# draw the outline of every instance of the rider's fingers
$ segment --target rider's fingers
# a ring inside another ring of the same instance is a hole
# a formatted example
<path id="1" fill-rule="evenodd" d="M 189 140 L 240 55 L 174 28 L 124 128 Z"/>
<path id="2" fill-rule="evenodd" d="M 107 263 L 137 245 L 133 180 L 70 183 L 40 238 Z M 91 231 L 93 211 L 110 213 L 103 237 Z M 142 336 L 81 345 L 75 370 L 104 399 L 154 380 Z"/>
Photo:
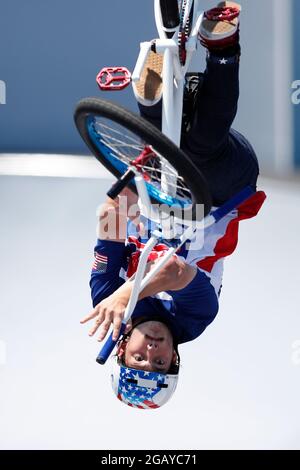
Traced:
<path id="1" fill-rule="evenodd" d="M 130 332 L 132 328 L 132 320 L 130 319 L 127 323 L 125 329 L 124 334 L 126 334 Z"/>
<path id="2" fill-rule="evenodd" d="M 109 329 L 110 325 L 112 321 L 111 315 L 110 314 L 108 318 L 106 318 L 101 327 L 101 330 L 98 339 L 98 341 L 102 341 L 105 337 Z"/>
<path id="3" fill-rule="evenodd" d="M 137 231 L 140 237 L 142 237 L 146 234 L 145 225 L 143 222 L 139 222 L 137 226 Z"/>
<path id="4" fill-rule="evenodd" d="M 117 341 L 117 340 L 119 336 L 120 331 L 122 323 L 122 316 L 118 316 L 120 317 L 115 317 L 113 323 L 113 335 L 112 337 L 113 341 Z"/>
<path id="5" fill-rule="evenodd" d="M 102 312 L 100 312 L 97 317 L 94 325 L 89 332 L 89 336 L 93 336 L 94 334 L 102 323 L 103 322 L 103 318 L 104 316 Z"/>
<path id="6" fill-rule="evenodd" d="M 92 319 L 96 317 L 98 313 L 98 311 L 97 307 L 93 309 L 87 316 L 80 320 L 80 323 L 83 324 Z"/>

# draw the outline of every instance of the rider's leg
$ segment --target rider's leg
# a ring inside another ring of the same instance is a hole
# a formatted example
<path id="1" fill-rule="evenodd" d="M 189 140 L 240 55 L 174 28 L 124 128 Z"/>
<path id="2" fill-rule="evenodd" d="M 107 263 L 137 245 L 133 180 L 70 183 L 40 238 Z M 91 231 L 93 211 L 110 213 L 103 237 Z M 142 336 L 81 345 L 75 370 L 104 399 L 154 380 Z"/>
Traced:
<path id="1" fill-rule="evenodd" d="M 182 144 L 193 158 L 193 160 L 198 160 L 207 161 L 218 157 L 228 143 L 228 134 L 236 114 L 237 110 L 239 94 L 239 54 L 224 59 L 208 51 L 207 65 L 206 70 L 203 76 L 202 86 L 198 93 L 194 114 L 189 132 L 184 136 Z"/>
<path id="2" fill-rule="evenodd" d="M 159 129 L 161 129 L 162 111 L 162 104 L 161 100 L 162 92 L 162 79 L 163 55 L 151 51 L 148 56 L 139 81 L 132 83 L 134 94 L 138 104 L 141 116 L 153 124 Z"/>
<path id="3" fill-rule="evenodd" d="M 188 148 L 191 155 L 194 153 L 197 160 L 202 153 L 206 160 L 208 157 L 214 158 L 215 154 L 224 143 L 236 114 L 239 92 L 239 83 L 238 79 L 239 71 L 239 46 L 235 47 L 227 48 L 223 52 L 229 54 L 233 51 L 233 55 L 225 59 L 219 57 L 218 53 L 214 54 L 209 53 L 206 72 L 205 72 L 202 86 L 198 96 L 191 129 L 183 141 L 183 145 Z M 135 92 L 141 116 L 146 119 L 161 130 L 161 125 L 162 105 L 161 100 L 157 101 L 148 101 L 147 105 L 140 85 L 138 97 L 135 89 Z"/>
<path id="4" fill-rule="evenodd" d="M 239 95 L 239 62 L 240 56 L 238 15 L 229 21 L 214 20 L 213 15 L 214 10 L 208 12 L 200 28 L 201 43 L 208 49 L 207 66 L 203 79 L 203 84 L 198 94 L 196 106 L 189 132 L 183 137 L 181 146 L 203 173 L 209 184 L 215 205 L 220 205 L 243 188 L 249 184 L 255 190 L 257 178 L 259 172 L 257 159 L 254 151 L 247 139 L 239 133 L 233 130 L 231 126 L 236 115 Z M 220 11 L 234 12 L 240 7 L 232 2 L 221 2 L 218 6 Z"/>
<path id="5" fill-rule="evenodd" d="M 217 8 L 205 12 L 201 25 L 199 35 L 200 42 L 207 48 L 207 65 L 202 84 L 197 97 L 197 101 L 190 130 L 184 142 L 191 154 L 195 153 L 195 159 L 209 160 L 217 157 L 228 143 L 228 134 L 237 111 L 239 92 L 239 60 L 240 56 L 239 35 L 239 18 L 240 6 L 232 2 L 220 2 Z"/>
<path id="6" fill-rule="evenodd" d="M 256 182 L 259 170 L 255 153 L 246 138 L 230 128 L 236 115 L 239 95 L 239 57 L 240 57 L 238 16 L 228 21 L 214 19 L 209 11 L 202 24 L 200 32 L 201 42 L 208 50 L 207 67 L 204 75 L 202 87 L 199 91 L 196 106 L 191 121 L 191 126 L 188 132 L 182 136 L 181 147 L 199 168 L 206 178 L 210 187 L 214 204 L 218 206 L 249 184 L 256 190 Z M 161 124 L 161 102 L 157 102 L 153 105 L 143 103 L 136 94 L 141 115 L 159 128 Z M 222 2 L 217 6 L 222 9 L 240 7 L 232 2 Z"/>
<path id="7" fill-rule="evenodd" d="M 239 16 L 240 6 L 233 2 L 223 1 L 219 3 L 217 8 L 207 11 L 202 22 L 199 35 L 200 42 L 213 53 L 211 60 L 218 63 L 218 58 L 224 66 L 224 61 L 232 62 L 232 57 L 237 57 L 237 63 L 240 50 L 239 49 Z M 138 103 L 141 115 L 157 127 L 161 129 L 161 111 L 162 77 L 163 55 L 151 52 L 148 56 L 139 81 L 133 84 L 133 90 Z M 238 65 L 231 71 L 227 71 L 228 78 L 224 79 L 230 84 L 229 92 L 232 96 L 226 96 L 227 101 L 227 115 L 229 115 L 229 121 L 233 121 L 236 111 L 238 95 Z M 209 81 L 205 80 L 208 84 L 204 86 L 207 90 L 207 96 L 206 103 L 203 103 L 203 110 L 210 110 L 209 105 L 210 95 L 214 95 L 216 100 L 218 90 L 226 87 L 220 78 L 218 82 L 208 75 L 215 75 L 219 73 L 218 67 L 215 68 L 215 72 L 208 73 L 210 68 L 209 63 L 206 75 L 208 79 L 212 78 L 211 88 L 209 85 Z M 211 152 L 223 138 L 223 126 L 220 122 L 220 132 L 216 131 L 217 136 L 213 135 L 211 139 L 203 128 L 203 134 Z M 228 132 L 228 119 L 225 115 L 225 131 Z M 197 148 L 201 143 L 201 136 L 196 141 Z M 224 101 L 224 93 L 219 98 Z M 211 108 L 210 112 L 212 115 L 213 111 Z M 193 140 L 193 133 L 190 138 Z M 237 89 L 232 90 L 233 86 Z M 207 141 L 212 140 L 211 144 Z M 219 20 L 221 14 L 222 20 Z M 193 148 L 193 142 L 191 144 Z"/>
<path id="8" fill-rule="evenodd" d="M 229 58 L 227 64 L 220 64 L 219 59 L 211 54 L 208 59 L 203 85 L 200 91 L 191 129 L 183 138 L 181 147 L 203 173 L 209 185 L 212 195 L 214 205 L 219 206 L 246 186 L 250 185 L 255 190 L 259 171 L 257 159 L 255 153 L 247 139 L 239 133 L 233 130 L 231 126 L 236 114 L 239 94 L 239 85 L 238 76 L 239 64 L 233 57 L 231 63 Z"/>
<path id="9" fill-rule="evenodd" d="M 160 130 L 161 130 L 162 124 L 162 100 L 160 100 L 160 101 L 152 106 L 146 106 L 142 104 L 139 102 L 137 102 L 139 109 L 140 115 Z"/>

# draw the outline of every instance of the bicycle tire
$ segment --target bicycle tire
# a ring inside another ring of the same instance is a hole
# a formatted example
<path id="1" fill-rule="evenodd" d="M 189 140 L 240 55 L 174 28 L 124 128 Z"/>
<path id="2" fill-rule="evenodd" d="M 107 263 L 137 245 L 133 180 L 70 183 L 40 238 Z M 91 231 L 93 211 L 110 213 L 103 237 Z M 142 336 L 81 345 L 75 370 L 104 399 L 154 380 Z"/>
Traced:
<path id="1" fill-rule="evenodd" d="M 100 163 L 104 165 L 115 177 L 120 178 L 125 171 L 118 169 L 110 162 L 100 146 L 92 135 L 90 126 L 90 122 L 97 117 L 105 118 L 120 125 L 136 135 L 154 149 L 157 153 L 165 158 L 174 168 L 183 179 L 191 194 L 192 207 L 185 211 L 184 216 L 188 219 L 195 220 L 197 215 L 196 210 L 196 204 L 202 204 L 204 207 L 204 217 L 208 214 L 212 206 L 212 202 L 210 192 L 208 186 L 204 177 L 200 171 L 185 153 L 155 127 L 150 123 L 138 115 L 117 104 L 110 101 L 97 98 L 84 98 L 77 105 L 74 114 L 75 123 L 79 133 L 88 147 Z M 137 192 L 134 182 L 127 185 L 136 193 Z M 157 204 L 159 201 L 150 195 L 151 203 Z"/>
<path id="2" fill-rule="evenodd" d="M 174 29 L 178 26 L 180 21 L 178 5 L 178 0 L 160 0 L 160 6 L 162 18 L 163 26 L 168 29 Z"/>

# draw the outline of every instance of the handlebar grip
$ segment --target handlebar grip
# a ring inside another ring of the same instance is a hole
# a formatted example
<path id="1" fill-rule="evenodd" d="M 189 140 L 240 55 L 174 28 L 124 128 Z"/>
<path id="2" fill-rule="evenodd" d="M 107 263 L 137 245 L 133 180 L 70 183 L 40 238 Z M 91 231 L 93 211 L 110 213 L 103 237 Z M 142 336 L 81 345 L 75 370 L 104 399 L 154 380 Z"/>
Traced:
<path id="1" fill-rule="evenodd" d="M 242 203 L 255 193 L 255 191 L 249 186 L 246 187 L 246 188 L 241 191 L 224 204 L 219 208 L 212 212 L 212 216 L 214 217 L 216 222 L 217 222 L 226 215 L 234 209 L 236 208 Z"/>
<path id="2" fill-rule="evenodd" d="M 116 183 L 114 183 L 110 190 L 107 192 L 107 196 L 111 198 L 111 199 L 115 199 L 128 184 L 132 179 L 135 175 L 135 174 L 132 170 L 128 169 Z"/>
<path id="3" fill-rule="evenodd" d="M 112 332 L 99 353 L 95 361 L 102 365 L 105 364 L 105 363 L 113 350 L 119 339 L 122 334 L 124 333 L 126 325 L 125 323 L 122 323 L 119 335 L 117 340 L 115 341 L 112 340 L 112 336 L 113 332 Z"/>

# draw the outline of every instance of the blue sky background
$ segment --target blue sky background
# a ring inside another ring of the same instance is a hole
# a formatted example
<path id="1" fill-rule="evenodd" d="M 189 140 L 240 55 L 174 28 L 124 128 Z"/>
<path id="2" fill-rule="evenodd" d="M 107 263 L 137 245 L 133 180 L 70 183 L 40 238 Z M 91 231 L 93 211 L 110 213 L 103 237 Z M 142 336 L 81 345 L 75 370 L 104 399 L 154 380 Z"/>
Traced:
<path id="1" fill-rule="evenodd" d="M 79 153 L 88 153 L 73 124 L 73 111 L 77 101 L 85 96 L 103 96 L 137 111 L 131 88 L 115 93 L 101 93 L 95 82 L 96 73 L 105 65 L 125 65 L 132 71 L 138 54 L 140 41 L 151 39 L 157 36 L 153 15 L 153 0 L 113 0 L 106 2 L 95 0 L 84 2 L 77 0 L 53 0 L 47 3 L 36 0 L 2 0 L 0 8 L 0 79 L 5 81 L 7 89 L 7 104 L 0 107 L 0 152 Z M 242 7 L 241 28 L 242 57 L 241 64 L 241 93 L 238 114 L 233 126 L 248 137 L 256 151 L 263 170 L 272 169 L 274 164 L 275 146 L 274 109 L 274 62 L 276 55 L 274 48 L 274 28 L 271 14 L 275 0 L 241 0 Z M 195 63 L 195 69 L 203 70 L 205 51 L 199 46 L 198 58 Z M 294 75 L 299 78 L 299 61 L 296 49 L 294 55 L 295 66 Z M 296 32 L 300 5 L 294 0 Z M 213 0 L 202 0 L 203 9 L 214 6 Z M 297 131 L 300 111 L 299 107 L 295 112 Z M 282 87 L 284 95 L 290 88 L 290 82 Z M 287 41 L 284 34 L 281 41 Z M 298 136 L 297 150 L 300 145 Z"/>

